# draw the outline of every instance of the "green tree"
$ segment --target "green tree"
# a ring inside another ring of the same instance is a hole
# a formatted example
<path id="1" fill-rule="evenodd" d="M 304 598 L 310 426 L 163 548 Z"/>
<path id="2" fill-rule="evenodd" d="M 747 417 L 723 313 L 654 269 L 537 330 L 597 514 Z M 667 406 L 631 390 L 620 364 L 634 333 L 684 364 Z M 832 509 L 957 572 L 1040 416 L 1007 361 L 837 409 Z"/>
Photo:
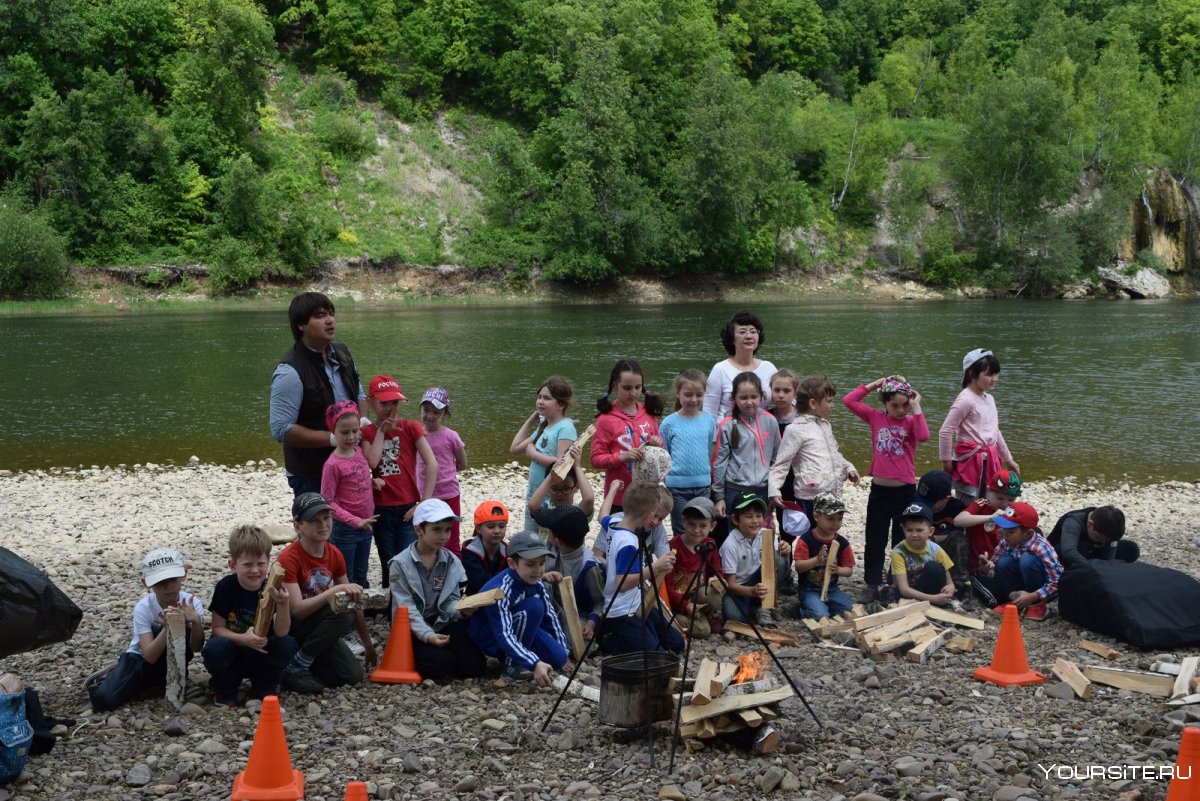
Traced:
<path id="1" fill-rule="evenodd" d="M 103 68 L 112 73 L 123 68 L 137 90 L 148 92 L 156 99 L 162 100 L 170 81 L 175 53 L 182 44 L 182 33 L 173 0 L 103 0 L 82 5 L 85 27 L 82 55 L 89 66 Z"/>
<path id="2" fill-rule="evenodd" d="M 1111 181 L 1115 180 L 1127 188 L 1137 182 L 1132 169 L 1151 157 L 1154 130 L 1157 126 L 1160 88 L 1155 77 L 1143 73 L 1137 45 L 1129 29 L 1122 25 L 1115 28 L 1111 39 L 1081 82 L 1080 91 L 1080 108 L 1085 121 L 1087 138 L 1083 141 L 1090 151 L 1085 156 L 1090 165 Z"/>
<path id="3" fill-rule="evenodd" d="M 11 192 L 0 195 L 0 297 L 18 299 L 50 298 L 61 294 L 68 274 L 68 263 L 65 239 L 52 227 L 43 214 L 33 211 L 23 199 Z"/>
<path id="4" fill-rule="evenodd" d="M 208 174 L 213 174 L 222 158 L 246 150 L 258 123 L 258 108 L 265 98 L 265 82 L 274 47 L 270 27 L 249 0 L 175 0 L 180 6 L 185 48 L 177 52 L 169 107 L 171 127 L 180 144 L 184 157 L 201 165 Z"/>
<path id="5" fill-rule="evenodd" d="M 827 153 L 823 183 L 829 194 L 829 210 L 864 224 L 873 219 L 878 206 L 879 196 L 887 171 L 887 161 L 899 145 L 895 128 L 888 116 L 884 92 L 878 83 L 873 83 L 855 96 L 849 113 L 833 114 L 826 147 Z"/>
<path id="6" fill-rule="evenodd" d="M 770 71 L 793 71 L 810 76 L 816 76 L 831 63 L 832 55 L 826 31 L 825 16 L 815 0 L 736 0 L 726 13 L 744 22 L 750 51 L 742 56 L 751 77 L 758 77 Z"/>
<path id="7" fill-rule="evenodd" d="M 1200 50 L 1200 6 L 1193 0 L 1157 0 L 1153 14 L 1158 23 L 1155 40 L 1151 43 L 1163 79 L 1169 83 L 1175 82 L 1182 74 L 1184 64 L 1188 62 L 1195 64 Z"/>
<path id="8" fill-rule="evenodd" d="M 1200 79 L 1189 62 L 1181 69 L 1178 83 L 1170 90 L 1160 118 L 1161 122 L 1157 130 L 1162 151 L 1167 156 L 1169 165 L 1175 172 L 1196 182 L 1200 182 Z"/>
<path id="9" fill-rule="evenodd" d="M 248 154 L 243 154 L 230 161 L 218 184 L 215 195 L 216 207 L 216 224 L 219 232 L 252 245 L 261 257 L 267 254 L 273 249 L 278 237 L 279 219 L 264 179 Z"/>

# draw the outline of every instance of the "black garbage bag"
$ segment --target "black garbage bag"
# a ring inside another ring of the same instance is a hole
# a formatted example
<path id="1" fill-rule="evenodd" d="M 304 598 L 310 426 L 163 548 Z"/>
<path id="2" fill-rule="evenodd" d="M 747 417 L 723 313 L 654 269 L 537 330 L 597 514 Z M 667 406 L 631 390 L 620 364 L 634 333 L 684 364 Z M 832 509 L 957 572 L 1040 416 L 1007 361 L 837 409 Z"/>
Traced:
<path id="1" fill-rule="evenodd" d="M 1064 619 L 1095 632 L 1109 636 L 1145 650 L 1164 649 L 1200 644 L 1200 582 L 1188 575 L 1176 570 L 1140 562 L 1127 563 L 1119 560 L 1093 560 L 1085 566 L 1067 569 L 1059 583 L 1059 609 Z"/>
<path id="2" fill-rule="evenodd" d="M 45 645 L 70 639 L 81 621 L 82 611 L 46 576 L 34 566 L 8 549 L 0 547 L 0 658 L 36 649 Z"/>

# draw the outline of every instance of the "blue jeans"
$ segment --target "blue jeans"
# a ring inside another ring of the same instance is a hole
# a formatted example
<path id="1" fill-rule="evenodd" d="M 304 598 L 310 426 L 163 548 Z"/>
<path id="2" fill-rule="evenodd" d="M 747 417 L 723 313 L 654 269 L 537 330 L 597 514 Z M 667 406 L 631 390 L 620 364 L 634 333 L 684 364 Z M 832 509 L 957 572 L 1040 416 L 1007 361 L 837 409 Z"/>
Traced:
<path id="1" fill-rule="evenodd" d="M 294 475 L 287 475 L 286 479 L 289 486 L 292 490 L 295 497 L 308 492 L 320 493 L 321 478 L 319 475 L 314 477 L 309 477 Z"/>
<path id="2" fill-rule="evenodd" d="M 255 695 L 276 690 L 281 672 L 294 656 L 299 647 L 295 640 L 289 636 L 279 637 L 272 634 L 268 639 L 265 654 L 240 645 L 225 637 L 213 636 L 204 646 L 201 653 L 204 665 L 210 674 L 210 687 L 217 696 L 231 696 L 237 693 L 243 679 L 248 678 Z"/>
<path id="3" fill-rule="evenodd" d="M 994 575 L 987 583 L 999 602 L 1006 603 L 1012 591 L 1035 591 L 1043 586 L 1047 580 L 1047 573 L 1044 565 L 1038 557 L 1031 553 L 1023 553 L 1018 560 L 1006 555 L 999 558 L 996 563 Z"/>
<path id="4" fill-rule="evenodd" d="M 814 586 L 802 588 L 800 596 L 801 617 L 818 619 L 837 616 L 851 609 L 853 605 L 853 600 L 837 586 L 830 586 L 825 603 L 820 600 L 820 588 Z"/>
<path id="5" fill-rule="evenodd" d="M 411 521 L 405 521 L 404 517 L 416 504 L 409 504 L 398 506 L 377 506 L 375 512 L 378 518 L 373 527 L 373 537 L 381 565 L 381 586 L 386 587 L 390 585 L 390 578 L 388 572 L 391 559 L 413 543 L 416 538 L 415 529 Z"/>
<path id="6" fill-rule="evenodd" d="M 352 583 L 358 584 L 365 589 L 369 587 L 367 576 L 372 532 L 357 528 L 334 520 L 330 541 L 342 554 L 346 562 L 348 579 Z"/>
<path id="7" fill-rule="evenodd" d="M 673 497 L 673 506 L 671 514 L 672 535 L 679 536 L 684 532 L 683 509 L 690 500 L 699 497 L 709 497 L 711 486 L 697 486 L 695 487 L 667 488 Z"/>

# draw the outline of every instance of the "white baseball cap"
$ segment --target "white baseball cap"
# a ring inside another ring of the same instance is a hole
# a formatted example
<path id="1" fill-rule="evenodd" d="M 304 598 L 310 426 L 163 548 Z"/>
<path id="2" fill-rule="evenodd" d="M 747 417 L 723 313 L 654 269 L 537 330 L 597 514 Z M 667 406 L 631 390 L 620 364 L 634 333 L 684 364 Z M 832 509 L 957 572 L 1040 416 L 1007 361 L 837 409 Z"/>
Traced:
<path id="1" fill-rule="evenodd" d="M 421 525 L 428 522 L 436 522 L 451 519 L 456 521 L 460 519 L 444 500 L 432 498 L 419 503 L 414 511 L 413 520 L 413 525 Z"/>
<path id="2" fill-rule="evenodd" d="M 151 551 L 144 556 L 141 563 L 141 571 L 144 582 L 148 586 L 152 586 L 163 580 L 185 576 L 186 570 L 184 556 L 177 550 L 165 548 L 159 548 Z"/>

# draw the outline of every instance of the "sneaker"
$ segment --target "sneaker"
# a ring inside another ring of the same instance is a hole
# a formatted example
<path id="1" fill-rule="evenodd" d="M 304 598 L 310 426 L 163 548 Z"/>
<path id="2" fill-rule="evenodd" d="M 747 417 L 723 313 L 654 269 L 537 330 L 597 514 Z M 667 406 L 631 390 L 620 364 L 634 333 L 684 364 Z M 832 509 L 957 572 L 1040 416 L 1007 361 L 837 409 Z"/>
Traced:
<path id="1" fill-rule="evenodd" d="M 868 585 L 863 590 L 856 598 L 855 603 L 866 606 L 876 601 L 878 594 L 878 587 Z"/>
<path id="2" fill-rule="evenodd" d="M 299 671 L 285 671 L 281 674 L 280 681 L 282 687 L 290 691 L 302 694 L 318 694 L 324 690 L 324 686 L 309 670 Z"/>
<path id="3" fill-rule="evenodd" d="M 349 632 L 343 636 L 342 640 L 348 647 L 354 656 L 363 656 L 365 653 L 365 648 L 361 640 L 356 632 Z"/>
<path id="4" fill-rule="evenodd" d="M 516 665 L 510 660 L 507 660 L 501 676 L 511 682 L 525 682 L 532 681 L 534 677 L 533 671 Z"/>
<path id="5" fill-rule="evenodd" d="M 963 603 L 956 598 L 951 598 L 947 603 L 947 608 L 956 613 L 965 613 L 965 607 Z"/>
<path id="6" fill-rule="evenodd" d="M 1027 606 L 1025 610 L 1025 619 L 1032 621 L 1043 621 L 1050 617 L 1051 613 L 1046 603 L 1038 603 Z"/>
<path id="7" fill-rule="evenodd" d="M 710 630 L 713 635 L 718 635 L 723 633 L 723 622 L 721 618 L 714 617 L 709 619 Z"/>
<path id="8" fill-rule="evenodd" d="M 771 627 L 775 625 L 770 610 L 760 608 L 756 613 L 756 622 L 759 627 Z"/>
<path id="9" fill-rule="evenodd" d="M 205 687 L 189 678 L 185 678 L 184 699 L 193 701 L 201 699 L 206 695 L 206 691 Z"/>
<path id="10" fill-rule="evenodd" d="M 275 686 L 263 688 L 253 687 L 252 685 L 251 689 L 250 698 L 261 701 L 268 696 L 278 696 L 279 693 L 278 686 Z"/>
<path id="11" fill-rule="evenodd" d="M 879 603 L 885 606 L 890 605 L 895 600 L 893 591 L 891 587 L 887 585 L 881 585 L 877 591 L 877 599 Z"/>

